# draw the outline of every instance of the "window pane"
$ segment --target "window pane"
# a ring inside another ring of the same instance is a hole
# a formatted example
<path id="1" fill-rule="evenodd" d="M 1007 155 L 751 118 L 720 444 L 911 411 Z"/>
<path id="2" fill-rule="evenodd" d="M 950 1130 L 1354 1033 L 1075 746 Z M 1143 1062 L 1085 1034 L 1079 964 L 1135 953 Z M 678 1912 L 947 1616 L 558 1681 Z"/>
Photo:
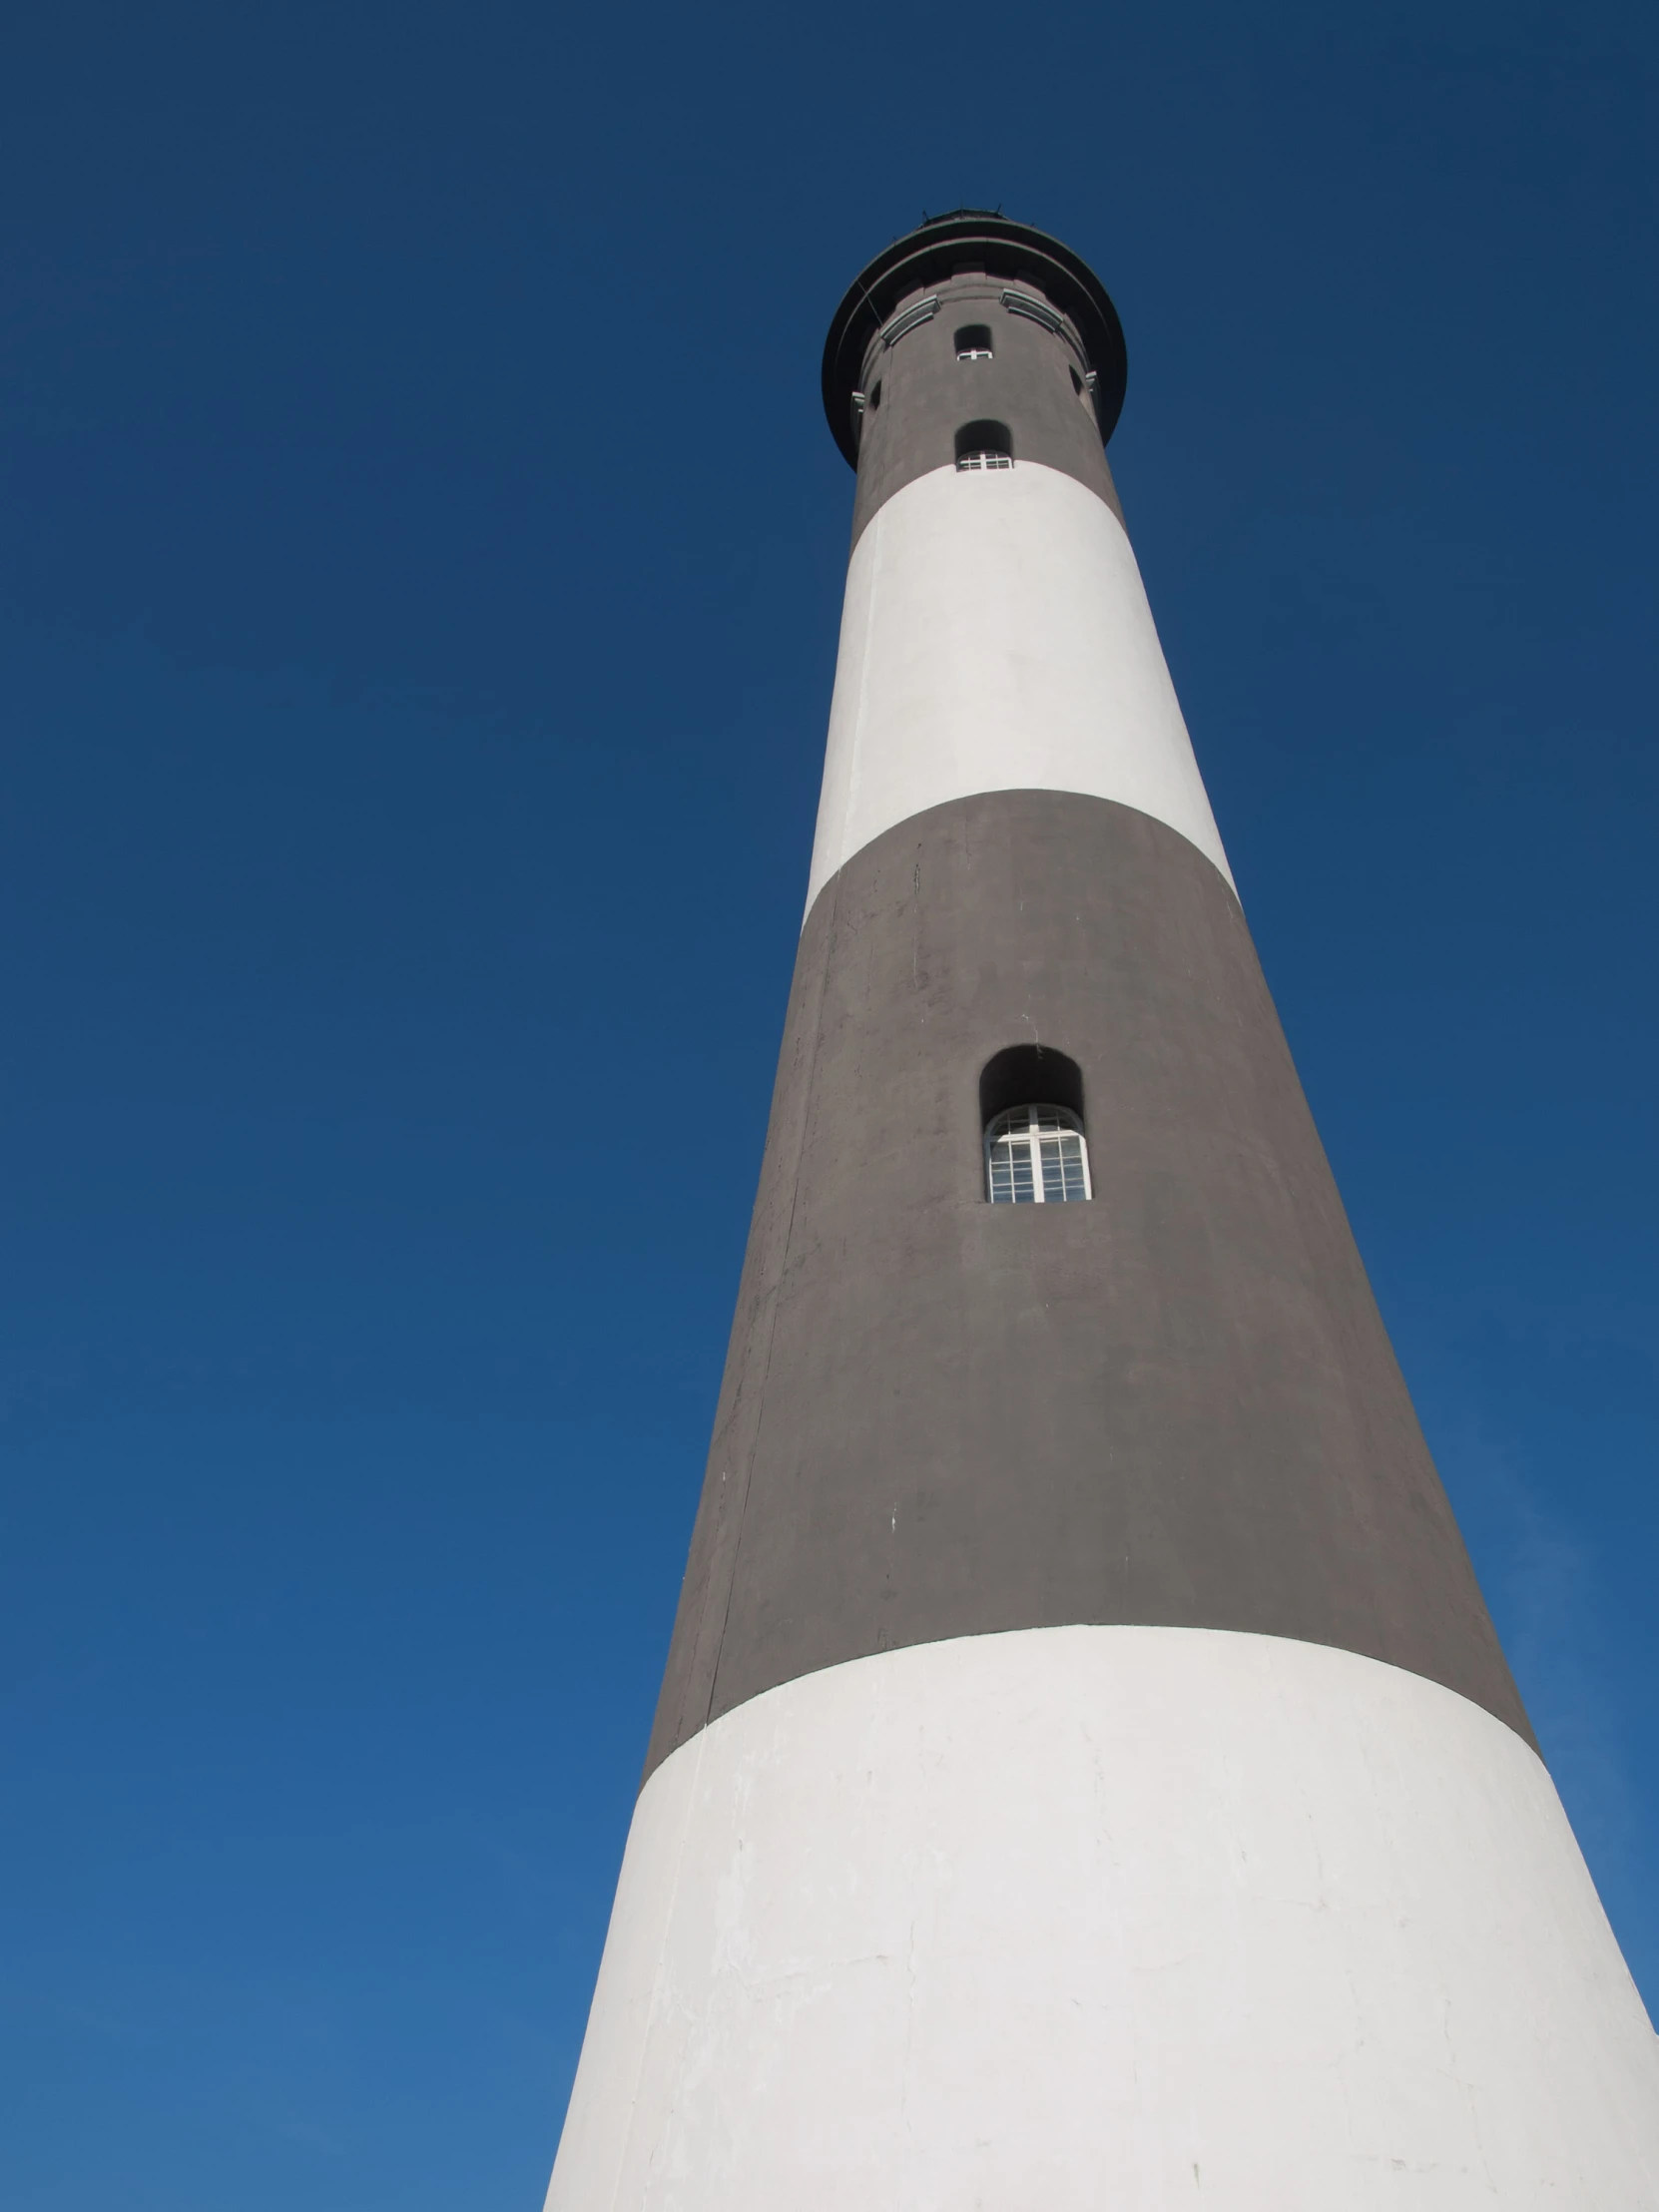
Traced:
<path id="1" fill-rule="evenodd" d="M 989 1163 L 990 1199 L 992 1203 L 1035 1203 L 1035 1189 L 1029 1141 L 1001 1138 L 991 1149 Z"/>
<path id="2" fill-rule="evenodd" d="M 991 1203 L 1063 1203 L 1084 1201 L 1088 1198 L 1085 1143 L 1071 1109 L 1047 1105 L 1010 1107 L 995 1117 L 987 1129 L 987 1196 Z"/>
<path id="3" fill-rule="evenodd" d="M 1080 1140 L 1074 1135 L 1064 1135 L 1041 1143 L 1044 1199 L 1047 1203 L 1080 1202 L 1086 1197 Z"/>
<path id="4" fill-rule="evenodd" d="M 1028 1142 L 1003 1139 L 992 1148 L 990 1159 L 990 1195 L 992 1203 L 1035 1203 L 1032 1164 Z"/>

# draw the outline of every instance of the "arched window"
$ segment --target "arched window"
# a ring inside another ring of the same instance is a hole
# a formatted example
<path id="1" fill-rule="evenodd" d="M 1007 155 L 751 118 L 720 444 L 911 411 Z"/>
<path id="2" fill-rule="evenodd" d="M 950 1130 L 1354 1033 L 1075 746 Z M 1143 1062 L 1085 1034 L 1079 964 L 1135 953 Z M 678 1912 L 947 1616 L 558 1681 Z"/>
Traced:
<path id="1" fill-rule="evenodd" d="M 986 1196 L 991 1204 L 1084 1202 L 1091 1198 L 1086 1141 L 1078 1117 L 1062 1107 L 1042 1104 L 1012 1108 L 995 1118 L 985 1132 Z"/>
<path id="2" fill-rule="evenodd" d="M 955 464 L 958 471 L 1012 468 L 1013 464 L 1011 435 L 1006 424 L 988 419 L 966 423 L 955 433 Z"/>
<path id="3" fill-rule="evenodd" d="M 957 360 L 965 361 L 987 360 L 993 358 L 992 333 L 987 325 L 968 325 L 956 330 L 954 341 Z"/>
<path id="4" fill-rule="evenodd" d="M 979 1085 L 986 1199 L 993 1204 L 1047 1204 L 1089 1201 L 1092 1193 L 1083 1116 L 1082 1075 L 1075 1061 L 1049 1047 L 1019 1044 L 996 1054 L 982 1070 Z"/>

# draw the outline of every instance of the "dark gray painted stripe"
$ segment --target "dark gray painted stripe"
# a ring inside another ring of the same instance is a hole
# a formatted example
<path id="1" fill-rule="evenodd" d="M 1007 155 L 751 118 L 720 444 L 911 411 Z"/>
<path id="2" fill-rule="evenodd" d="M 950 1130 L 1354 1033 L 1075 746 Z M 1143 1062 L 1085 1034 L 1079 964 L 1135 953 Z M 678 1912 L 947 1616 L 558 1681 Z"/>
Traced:
<path id="1" fill-rule="evenodd" d="M 1005 423 L 1012 433 L 1015 464 L 1036 462 L 1069 474 L 1098 493 L 1123 520 L 1091 394 L 1074 388 L 1073 375 L 1082 371 L 1083 360 L 1068 338 L 1002 306 L 1003 280 L 980 276 L 954 277 L 934 285 L 940 303 L 937 312 L 886 347 L 876 337 L 866 357 L 852 542 L 887 498 L 921 475 L 955 464 L 955 431 L 972 420 L 990 418 Z M 971 323 L 987 325 L 993 336 L 993 359 L 963 362 L 956 359 L 955 332 Z M 1039 296 L 1029 284 L 1011 287 Z"/>
<path id="2" fill-rule="evenodd" d="M 1015 792 L 958 800 L 898 826 L 856 853 L 817 900 L 801 944 L 759 1194 L 706 1482 L 646 1772 L 712 1718 L 788 1679 L 886 1649 L 975 1633 L 1077 1623 L 1165 1624 L 1261 1632 L 1341 1647 L 1412 1670 L 1467 1696 L 1533 1740 L 1376 1307 L 1236 898 L 1214 866 L 1177 832 L 1115 803 L 1060 793 Z M 1080 1064 L 1096 1197 L 1089 1206 L 990 1208 L 981 1198 L 978 1074 L 998 1049 L 1036 1036 Z"/>

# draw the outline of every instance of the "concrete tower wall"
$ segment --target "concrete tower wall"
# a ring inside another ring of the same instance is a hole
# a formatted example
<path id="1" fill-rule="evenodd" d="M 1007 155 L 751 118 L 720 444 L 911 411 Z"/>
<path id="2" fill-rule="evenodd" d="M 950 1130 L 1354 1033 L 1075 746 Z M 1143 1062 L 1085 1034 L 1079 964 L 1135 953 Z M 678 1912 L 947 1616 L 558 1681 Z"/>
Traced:
<path id="1" fill-rule="evenodd" d="M 1659 2201 L 1659 2061 L 1650 2029 L 1536 1749 L 1378 1314 L 1241 913 L 1107 473 L 1089 368 L 1117 325 L 1057 264 L 1048 325 L 1003 297 L 1048 298 L 1018 270 L 873 265 L 868 328 L 832 331 L 826 399 L 859 465 L 855 529 L 812 884 L 726 1381 L 644 1784 L 549 2207 L 711 2211 L 1186 2205 L 1198 2196 L 1249 2212 L 1391 2205 L 1623 2206 Z M 1001 1049 L 1044 1045 L 1079 1070 L 1094 1198 L 1060 1207 L 985 1204 L 979 1073 Z M 978 419 L 1007 428 L 1012 469 L 958 472 L 956 433 Z M 956 328 L 987 325 L 993 359 L 957 361 Z M 987 224 L 986 264 L 1022 251 Z"/>
<path id="2" fill-rule="evenodd" d="M 1154 1628 L 1067 1628 L 923 1644 L 817 1672 L 737 1706 L 655 1771 L 636 1814 L 550 2206 L 709 2212 L 787 2204 L 804 2212 L 1103 2211 L 1219 2204 L 1231 2212 L 1356 2212 L 1403 2206 L 1587 2212 L 1656 2202 L 1654 2039 L 1544 1767 L 1516 1734 L 1472 1703 L 1408 1672 L 1294 1639 Z"/>
<path id="3" fill-rule="evenodd" d="M 954 432 L 971 419 L 999 419 L 1011 430 L 1015 457 L 1073 477 L 1123 518 L 1100 430 L 1094 371 L 1076 321 L 1052 308 L 1033 274 L 1007 278 L 971 272 L 909 286 L 896 300 L 882 331 L 872 333 L 861 357 L 861 404 L 853 403 L 857 474 L 852 531 L 854 545 L 872 516 L 904 486 L 955 463 Z M 980 324 L 991 331 L 991 358 L 958 359 L 957 332 Z M 1031 302 L 1053 316 L 1059 327 L 1049 330 L 1026 312 L 1003 304 L 1008 298 Z M 929 300 L 937 303 L 921 322 L 903 327 Z"/>
<path id="4" fill-rule="evenodd" d="M 948 464 L 912 481 L 874 512 L 851 552 L 809 904 L 846 861 L 879 833 L 948 801 L 1017 788 L 1114 800 L 1178 830 L 1232 880 L 1127 537 L 1112 511 L 1074 476 L 1023 460 L 1009 472 L 964 475 Z"/>

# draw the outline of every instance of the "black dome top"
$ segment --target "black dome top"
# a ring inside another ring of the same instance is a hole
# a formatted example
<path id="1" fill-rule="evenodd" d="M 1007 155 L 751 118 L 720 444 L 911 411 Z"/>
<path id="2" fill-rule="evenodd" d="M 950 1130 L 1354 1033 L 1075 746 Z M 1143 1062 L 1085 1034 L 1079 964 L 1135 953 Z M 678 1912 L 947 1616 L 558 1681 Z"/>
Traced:
<path id="1" fill-rule="evenodd" d="M 932 219 L 893 243 L 861 272 L 837 307 L 825 345 L 822 381 L 826 414 L 838 447 L 851 466 L 857 466 L 849 403 L 870 337 L 906 293 L 948 277 L 965 257 L 981 263 L 988 275 L 1015 279 L 1026 273 L 1076 328 L 1098 378 L 1095 397 L 1103 438 L 1109 438 L 1121 411 L 1127 379 L 1127 356 L 1121 326 L 1105 286 L 1082 260 L 1054 238 L 993 213 L 964 209 Z"/>

